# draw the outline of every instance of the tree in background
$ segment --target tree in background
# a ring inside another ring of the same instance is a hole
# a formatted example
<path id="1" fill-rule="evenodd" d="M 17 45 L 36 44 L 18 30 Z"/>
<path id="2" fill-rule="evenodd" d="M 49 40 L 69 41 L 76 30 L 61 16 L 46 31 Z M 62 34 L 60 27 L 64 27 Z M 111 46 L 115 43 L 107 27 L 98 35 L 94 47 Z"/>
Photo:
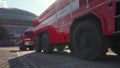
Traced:
<path id="1" fill-rule="evenodd" d="M 7 38 L 7 32 L 6 28 L 1 25 L 0 26 L 0 40 L 3 40 Z"/>

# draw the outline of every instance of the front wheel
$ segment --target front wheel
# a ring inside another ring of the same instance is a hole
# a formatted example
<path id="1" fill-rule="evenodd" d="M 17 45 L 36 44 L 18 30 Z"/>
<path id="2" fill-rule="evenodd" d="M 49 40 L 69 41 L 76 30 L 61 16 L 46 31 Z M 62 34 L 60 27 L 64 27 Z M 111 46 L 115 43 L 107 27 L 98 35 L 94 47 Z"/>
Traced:
<path id="1" fill-rule="evenodd" d="M 120 55 L 120 45 L 113 45 L 111 48 L 113 52 L 115 52 L 119 57 Z"/>
<path id="2" fill-rule="evenodd" d="M 120 55 L 120 39 L 117 35 L 116 37 L 110 38 L 111 45 L 110 43 L 112 51 L 115 52 L 119 57 Z"/>
<path id="3" fill-rule="evenodd" d="M 73 47 L 76 54 L 77 55 L 81 58 L 83 59 L 90 60 L 94 60 L 100 58 L 101 58 L 101 56 L 105 55 L 106 49 L 107 51 L 107 46 L 104 44 L 106 44 L 105 40 L 106 42 L 105 38 L 102 33 L 100 23 L 96 21 L 86 20 L 87 21 L 80 22 L 75 28 L 72 35 L 71 39 L 72 45 L 72 49 Z"/>

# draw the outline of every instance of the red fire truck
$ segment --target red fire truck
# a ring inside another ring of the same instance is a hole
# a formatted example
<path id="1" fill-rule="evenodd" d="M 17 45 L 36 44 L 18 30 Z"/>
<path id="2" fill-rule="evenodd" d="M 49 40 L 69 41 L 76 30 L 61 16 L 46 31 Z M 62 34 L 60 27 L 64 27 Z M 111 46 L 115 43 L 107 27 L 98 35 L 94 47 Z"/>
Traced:
<path id="1" fill-rule="evenodd" d="M 71 53 L 74 53 L 82 59 L 93 60 L 100 58 L 106 53 L 108 48 L 111 47 L 112 50 L 119 55 L 120 55 L 120 13 L 120 0 L 58 0 L 54 3 L 45 11 L 36 19 L 33 25 L 34 28 L 33 29 L 35 37 L 35 48 L 36 52 L 40 52 L 42 50 L 46 53 L 51 53 L 53 50 L 55 45 L 61 48 L 60 51 L 63 47 L 63 45 L 69 45 L 69 47 L 71 51 Z"/>
<path id="2" fill-rule="evenodd" d="M 28 30 L 23 33 L 21 35 L 19 39 L 20 39 L 19 45 L 19 49 L 22 50 L 27 50 L 28 47 L 30 50 L 33 50 L 33 40 L 34 42 L 33 32 L 30 30 Z"/>

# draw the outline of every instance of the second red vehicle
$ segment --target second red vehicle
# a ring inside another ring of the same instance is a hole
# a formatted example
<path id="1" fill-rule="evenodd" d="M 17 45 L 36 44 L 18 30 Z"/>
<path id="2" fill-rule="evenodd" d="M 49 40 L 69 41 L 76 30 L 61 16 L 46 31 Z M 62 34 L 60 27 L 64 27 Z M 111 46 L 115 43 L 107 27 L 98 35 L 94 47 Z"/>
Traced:
<path id="1" fill-rule="evenodd" d="M 33 34 L 32 30 L 26 30 L 25 32 L 21 34 L 20 38 L 19 49 L 22 50 L 27 50 L 28 47 L 30 49 L 28 50 L 33 50 L 34 49 L 33 46 L 33 40 L 34 42 Z"/>

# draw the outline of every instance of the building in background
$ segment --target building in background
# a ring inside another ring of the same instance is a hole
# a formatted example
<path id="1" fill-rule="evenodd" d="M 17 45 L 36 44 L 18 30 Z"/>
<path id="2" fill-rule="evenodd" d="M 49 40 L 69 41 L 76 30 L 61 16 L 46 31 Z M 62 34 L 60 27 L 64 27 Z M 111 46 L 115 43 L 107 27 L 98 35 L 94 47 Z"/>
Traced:
<path id="1" fill-rule="evenodd" d="M 23 31 L 24 33 L 24 29 L 25 30 L 30 27 L 31 27 L 33 22 L 37 16 L 34 14 L 27 11 L 15 8 L 0 8 L 0 25 L 6 28 L 7 32 L 7 36 L 6 40 L 12 42 L 10 41 L 14 41 L 16 44 L 18 42 L 18 38 Z"/>

